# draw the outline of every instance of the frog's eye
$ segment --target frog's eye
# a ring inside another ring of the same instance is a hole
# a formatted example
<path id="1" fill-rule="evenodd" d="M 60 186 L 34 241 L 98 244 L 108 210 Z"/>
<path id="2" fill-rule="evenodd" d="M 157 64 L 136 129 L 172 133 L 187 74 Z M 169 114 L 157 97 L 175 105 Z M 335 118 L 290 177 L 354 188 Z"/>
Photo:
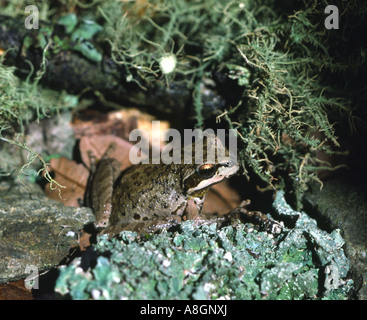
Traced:
<path id="1" fill-rule="evenodd" d="M 199 167 L 197 171 L 201 177 L 205 179 L 209 179 L 209 178 L 213 177 L 216 172 L 216 168 L 217 169 L 215 164 L 204 164 Z"/>

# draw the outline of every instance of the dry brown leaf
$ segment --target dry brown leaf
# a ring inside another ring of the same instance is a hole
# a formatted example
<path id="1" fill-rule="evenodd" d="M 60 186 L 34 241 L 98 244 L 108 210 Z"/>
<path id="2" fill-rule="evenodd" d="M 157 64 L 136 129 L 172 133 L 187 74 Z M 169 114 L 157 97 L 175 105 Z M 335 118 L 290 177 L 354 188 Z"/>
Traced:
<path id="1" fill-rule="evenodd" d="M 90 153 L 95 157 L 97 161 L 101 159 L 104 155 L 110 158 L 115 158 L 121 165 L 120 167 L 122 171 L 132 165 L 129 159 L 129 151 L 133 145 L 129 142 L 113 135 L 93 135 L 91 136 L 85 136 L 81 138 L 79 146 L 82 160 L 89 169 L 91 164 Z M 108 151 L 108 154 L 105 153 Z"/>
<path id="2" fill-rule="evenodd" d="M 55 158 L 51 159 L 50 164 L 50 171 L 53 171 L 55 175 L 54 179 L 60 184 L 66 187 L 65 189 L 61 189 L 61 197 L 60 199 L 58 190 L 51 190 L 48 182 L 45 188 L 45 192 L 47 196 L 60 202 L 67 206 L 80 207 L 79 199 L 83 199 L 86 186 L 89 175 L 89 170 L 84 167 L 86 166 L 79 164 L 64 157 L 60 158 Z"/>
<path id="3" fill-rule="evenodd" d="M 75 137 L 79 139 L 84 136 L 97 135 L 104 135 L 109 134 L 114 135 L 126 140 L 129 140 L 129 135 L 132 130 L 137 129 L 145 130 L 149 133 L 151 132 L 152 122 L 157 119 L 151 115 L 142 112 L 136 109 L 122 109 L 124 110 L 114 111 L 107 113 L 108 114 L 95 111 L 90 111 L 86 114 L 82 116 L 74 117 L 71 125 L 73 128 Z M 170 126 L 169 122 L 165 121 L 160 121 L 161 131 L 168 129 Z"/>
<path id="4" fill-rule="evenodd" d="M 71 124 L 73 128 L 75 137 L 79 139 L 84 136 L 106 134 L 112 134 L 123 138 L 127 140 L 131 131 L 137 128 L 137 119 L 136 115 L 129 115 L 120 111 L 106 113 L 102 113 L 97 111 L 88 111 L 86 114 L 75 117 L 74 118 Z"/>
<path id="5" fill-rule="evenodd" d="M 20 279 L 22 280 L 13 281 L 6 284 L 0 284 L 0 300 L 33 300 L 32 294 L 30 289 L 27 289 L 24 284 L 24 280 Z"/>

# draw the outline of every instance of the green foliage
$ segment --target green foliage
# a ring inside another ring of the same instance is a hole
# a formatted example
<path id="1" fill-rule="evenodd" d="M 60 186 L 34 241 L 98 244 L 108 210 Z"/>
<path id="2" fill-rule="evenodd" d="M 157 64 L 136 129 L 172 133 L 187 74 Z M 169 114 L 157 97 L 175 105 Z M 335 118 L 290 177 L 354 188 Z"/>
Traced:
<path id="1" fill-rule="evenodd" d="M 201 1 L 165 1 L 154 0 L 150 1 L 123 2 L 105 1 L 97 8 L 106 21 L 104 26 L 107 39 L 111 43 L 113 58 L 125 65 L 129 76 L 133 79 L 135 74 L 146 81 L 141 85 L 145 85 L 150 81 L 160 81 L 167 77 L 169 82 L 183 81 L 192 87 L 194 84 L 193 79 L 204 72 L 211 69 L 214 64 L 223 62 L 231 52 L 233 45 L 233 40 L 242 33 L 246 33 L 249 29 L 246 14 L 249 10 L 246 4 L 240 11 L 236 9 L 241 3 L 240 1 L 224 2 L 219 2 L 215 0 Z M 177 65 L 174 71 L 168 75 L 162 75 L 159 61 L 168 54 L 177 56 Z"/>
<path id="2" fill-rule="evenodd" d="M 285 228 L 283 233 L 275 238 L 269 234 L 257 231 L 248 225 L 239 224 L 235 227 L 230 226 L 218 229 L 216 223 L 202 224 L 192 221 L 181 223 L 177 231 L 155 234 L 148 240 L 141 239 L 135 232 L 126 231 L 121 233 L 119 238 L 108 239 L 107 235 L 101 236 L 95 248 L 99 254 L 96 266 L 83 271 L 81 267 L 79 258 L 67 267 L 63 267 L 56 284 L 56 291 L 64 295 L 68 294 L 74 299 L 322 299 L 344 299 L 351 288 L 351 281 L 345 278 L 348 271 L 348 262 L 341 247 L 343 243 L 338 232 L 329 234 L 318 229 L 315 221 L 309 218 L 305 213 L 293 211 L 285 202 L 283 193 L 279 192 L 274 206 L 281 216 L 290 215 L 299 218 L 294 228 L 290 229 Z M 329 285 L 330 275 L 324 270 L 328 267 L 338 271 L 338 276 L 333 278 L 333 285 Z M 325 272 L 325 282 L 319 277 Z"/>
<path id="3" fill-rule="evenodd" d="M 246 65 L 251 70 L 254 81 L 244 91 L 242 109 L 239 108 L 229 116 L 229 121 L 239 121 L 238 131 L 245 145 L 244 163 L 266 182 L 272 184 L 276 181 L 290 178 L 289 190 L 294 193 L 296 206 L 301 208 L 301 197 L 309 181 L 317 179 L 317 171 L 321 169 L 333 169 L 327 163 L 323 163 L 316 158 L 316 151 L 322 151 L 329 153 L 341 153 L 336 135 L 334 126 L 329 119 L 340 121 L 344 115 L 350 119 L 350 131 L 354 127 L 352 115 L 352 96 L 337 91 L 330 84 L 330 77 L 347 69 L 349 64 L 341 60 L 341 55 L 333 50 L 329 37 L 334 37 L 335 43 L 342 43 L 342 33 L 333 33 L 327 30 L 323 24 L 325 17 L 323 11 L 327 3 L 316 3 L 303 7 L 291 15 L 285 16 L 286 12 L 278 12 L 279 19 L 267 25 L 257 26 L 258 32 L 244 37 L 238 47 Z M 340 1 L 336 4 L 340 9 L 345 8 L 343 27 L 347 28 L 351 21 L 347 19 L 353 14 Z"/>
<path id="4" fill-rule="evenodd" d="M 101 26 L 91 19 L 85 18 L 79 23 L 77 18 L 75 14 L 66 14 L 59 19 L 57 23 L 64 26 L 67 34 L 70 34 L 70 39 L 64 39 L 62 40 L 57 37 L 57 44 L 59 48 L 64 50 L 67 49 L 77 51 L 92 61 L 97 62 L 102 61 L 102 55 L 94 46 L 90 40 L 99 32 L 103 29 Z"/>

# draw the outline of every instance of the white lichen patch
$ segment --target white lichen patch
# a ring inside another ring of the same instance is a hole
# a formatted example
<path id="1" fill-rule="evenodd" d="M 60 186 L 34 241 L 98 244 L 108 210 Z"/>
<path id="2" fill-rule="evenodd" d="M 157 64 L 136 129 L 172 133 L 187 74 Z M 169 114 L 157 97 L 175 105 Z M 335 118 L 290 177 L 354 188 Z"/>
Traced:
<path id="1" fill-rule="evenodd" d="M 162 57 L 159 62 L 160 67 L 163 74 L 168 74 L 172 73 L 175 69 L 176 68 L 177 60 L 176 56 L 173 54 L 169 54 Z"/>

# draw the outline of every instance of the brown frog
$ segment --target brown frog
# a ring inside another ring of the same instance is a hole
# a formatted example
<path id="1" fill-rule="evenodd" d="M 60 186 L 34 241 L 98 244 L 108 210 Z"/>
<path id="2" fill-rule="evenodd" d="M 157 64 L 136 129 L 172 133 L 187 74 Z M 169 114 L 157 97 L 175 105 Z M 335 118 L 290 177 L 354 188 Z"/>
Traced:
<path id="1" fill-rule="evenodd" d="M 166 223 L 181 218 L 186 210 L 189 219 L 196 217 L 201 210 L 207 192 L 211 186 L 235 174 L 239 169 L 238 161 L 231 161 L 226 158 L 220 162 L 216 157 L 214 162 L 207 162 L 205 154 L 202 163 L 194 164 L 194 158 L 191 165 L 182 163 L 176 164 L 137 164 L 120 173 L 118 161 L 111 159 L 103 159 L 99 162 L 91 184 L 91 191 L 89 204 L 92 208 L 96 216 L 96 226 L 104 228 L 110 233 L 114 233 L 126 229 L 140 231 L 150 224 Z"/>

